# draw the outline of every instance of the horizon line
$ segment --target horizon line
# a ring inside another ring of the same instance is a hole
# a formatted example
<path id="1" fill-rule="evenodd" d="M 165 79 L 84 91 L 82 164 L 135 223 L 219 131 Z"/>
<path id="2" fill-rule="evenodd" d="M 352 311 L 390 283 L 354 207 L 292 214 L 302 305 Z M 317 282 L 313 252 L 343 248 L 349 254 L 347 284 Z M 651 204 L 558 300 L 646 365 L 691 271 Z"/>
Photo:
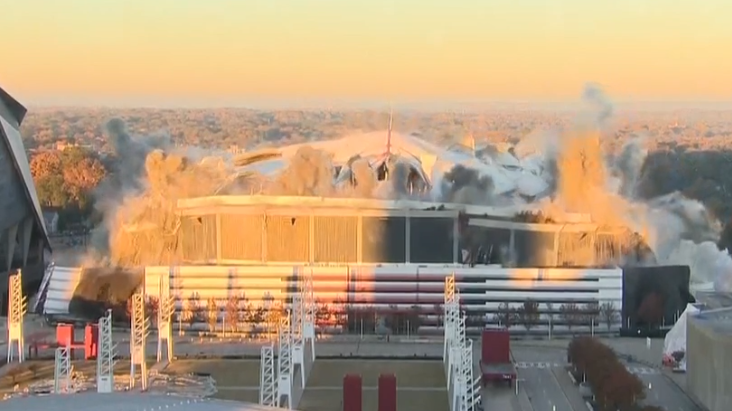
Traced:
<path id="1" fill-rule="evenodd" d="M 179 110 L 184 109 L 195 110 L 218 109 L 271 110 L 277 111 L 298 110 L 326 110 L 339 111 L 368 110 L 387 111 L 391 105 L 397 110 L 430 111 L 462 111 L 496 109 L 537 109 L 546 110 L 555 109 L 560 111 L 581 109 L 585 104 L 581 99 L 515 98 L 467 98 L 401 99 L 313 98 L 270 98 L 246 99 L 128 99 L 112 102 L 107 99 L 67 99 L 24 99 L 20 97 L 21 103 L 29 109 L 140 109 Z M 649 98 L 645 99 L 631 98 L 609 98 L 615 109 L 703 109 L 732 110 L 732 100 L 704 99 L 689 99 L 685 98 L 671 99 Z"/>

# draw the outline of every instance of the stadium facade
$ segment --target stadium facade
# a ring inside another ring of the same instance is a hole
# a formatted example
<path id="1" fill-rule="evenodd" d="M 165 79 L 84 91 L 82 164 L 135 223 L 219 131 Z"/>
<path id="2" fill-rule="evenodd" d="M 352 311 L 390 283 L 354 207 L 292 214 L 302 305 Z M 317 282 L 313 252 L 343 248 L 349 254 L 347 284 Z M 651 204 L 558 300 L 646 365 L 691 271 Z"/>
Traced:
<path id="1" fill-rule="evenodd" d="M 492 263 L 514 268 L 535 267 L 588 267 L 606 264 L 611 266 L 623 259 L 633 244 L 631 231 L 604 227 L 585 222 L 584 215 L 569 216 L 574 223 L 556 224 L 534 224 L 515 221 L 517 210 L 459 204 L 307 197 L 241 196 L 217 196 L 182 200 L 178 202 L 180 226 L 173 241 L 179 246 L 175 259 L 178 264 L 420 264 Z M 139 241 L 142 236 L 136 232 L 130 232 Z"/>
<path id="2" fill-rule="evenodd" d="M 539 304 L 540 316 L 531 327 L 536 331 L 552 327 L 588 327 L 603 320 L 576 312 L 571 318 L 561 314 L 562 305 L 573 306 L 577 310 L 605 305 L 614 309 L 612 329 L 617 330 L 621 323 L 628 325 L 638 303 L 623 297 L 639 275 L 637 268 L 629 275 L 614 263 L 639 250 L 628 246 L 634 238 L 627 231 L 597 227 L 580 215 L 571 216 L 573 223 L 559 224 L 517 223 L 516 211 L 486 207 L 418 202 L 305 197 L 221 196 L 179 200 L 178 205 L 179 228 L 168 241 L 171 251 L 169 264 L 151 266 L 120 276 L 111 271 L 57 268 L 43 288 L 44 313 L 50 316 L 82 316 L 103 300 L 123 301 L 127 296 L 109 296 L 108 292 L 129 293 L 143 280 L 148 294 L 157 297 L 159 284 L 166 284 L 181 311 L 191 300 L 203 305 L 214 299 L 223 318 L 226 301 L 237 295 L 243 304 L 261 305 L 275 300 L 285 304 L 300 279 L 312 275 L 317 300 L 331 309 L 358 311 L 418 310 L 425 331 L 439 326 L 445 277 L 454 274 L 462 303 L 473 327 L 501 321 L 503 311 L 518 309 L 529 299 Z M 124 233 L 143 261 L 147 252 L 159 254 L 161 250 L 145 246 L 146 232 L 137 228 Z M 688 288 L 688 267 L 678 280 Z M 653 284 L 643 280 L 643 289 L 653 289 Z"/>

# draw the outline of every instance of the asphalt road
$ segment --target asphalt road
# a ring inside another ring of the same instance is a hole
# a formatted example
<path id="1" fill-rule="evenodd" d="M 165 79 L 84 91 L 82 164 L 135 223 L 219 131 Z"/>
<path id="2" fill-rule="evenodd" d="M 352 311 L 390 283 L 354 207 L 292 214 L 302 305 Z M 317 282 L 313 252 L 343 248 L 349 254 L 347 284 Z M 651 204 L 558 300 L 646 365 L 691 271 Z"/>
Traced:
<path id="1" fill-rule="evenodd" d="M 644 402 L 650 405 L 654 405 L 662 407 L 668 411 L 701 411 L 673 382 L 669 381 L 667 377 L 662 374 L 636 374 L 644 383 L 646 390 L 646 398 Z"/>
<path id="2" fill-rule="evenodd" d="M 526 391 L 534 411 L 572 411 L 573 409 L 562 388 L 554 376 L 551 369 L 535 368 L 518 369 L 518 378 L 523 381 L 519 381 L 519 389 Z"/>

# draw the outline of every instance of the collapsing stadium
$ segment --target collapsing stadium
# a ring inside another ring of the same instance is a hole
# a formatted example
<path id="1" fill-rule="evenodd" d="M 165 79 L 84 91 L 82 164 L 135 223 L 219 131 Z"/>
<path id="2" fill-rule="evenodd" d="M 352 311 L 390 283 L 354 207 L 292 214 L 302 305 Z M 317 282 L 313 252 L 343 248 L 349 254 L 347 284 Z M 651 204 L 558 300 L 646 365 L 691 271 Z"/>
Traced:
<path id="1" fill-rule="evenodd" d="M 480 282 L 484 291 L 511 289 L 516 279 L 523 279 L 521 290 L 544 286 L 555 304 L 623 301 L 622 295 L 603 300 L 601 289 L 618 289 L 627 294 L 629 267 L 636 273 L 652 265 L 656 283 L 672 282 L 680 300 L 689 286 L 689 268 L 678 267 L 695 261 L 691 276 L 696 283 L 713 283 L 716 289 L 732 285 L 730 269 L 720 266 L 730 260 L 713 245 L 717 227 L 698 203 L 692 203 L 677 194 L 642 202 L 631 197 L 645 157 L 634 141 L 608 166 L 596 127 L 546 137 L 544 153 L 538 151 L 539 142 L 527 140 L 507 149 L 441 148 L 415 135 L 391 134 L 367 134 L 257 151 L 234 157 L 223 155 L 204 157 L 174 148 L 168 141 L 152 136 L 137 138 L 129 135 L 118 119 L 107 125 L 119 160 L 112 178 L 100 188 L 100 211 L 105 219 L 94 235 L 95 248 L 111 272 L 159 270 L 165 266 L 171 272 L 201 273 L 195 289 L 171 283 L 181 301 L 190 298 L 187 291 L 206 292 L 205 278 L 237 276 L 253 275 L 240 290 L 251 295 L 251 289 L 272 270 L 283 270 L 285 290 L 289 287 L 296 272 L 337 268 L 342 274 L 378 268 L 384 279 L 375 278 L 364 287 L 377 287 L 385 293 L 412 293 L 418 301 L 421 297 L 420 269 L 440 268 L 443 276 L 460 269 L 471 269 L 471 283 Z M 129 297 L 115 294 L 137 287 L 142 275 L 93 276 L 89 271 L 80 285 L 72 281 L 63 297 L 70 301 L 74 287 L 80 299 L 108 304 Z M 424 304 L 407 299 L 395 302 L 382 295 L 368 304 Z M 609 113 L 603 100 L 596 122 L 600 128 Z M 495 301 L 518 305 L 524 298 L 498 296 Z M 494 276 L 507 284 L 488 284 Z M 115 283 L 128 282 L 124 287 L 109 284 L 113 277 Z M 573 287 L 576 299 L 563 291 Z M 660 286 L 645 286 L 644 290 L 664 288 Z M 538 302 L 550 296 L 536 295 Z M 397 274 L 404 268 L 412 274 Z M 668 270 L 679 274 L 666 276 Z"/>
<path id="2" fill-rule="evenodd" d="M 590 223 L 546 224 L 516 222 L 510 215 L 488 218 L 486 213 L 499 214 L 500 210 L 487 207 L 402 201 L 251 196 L 215 196 L 178 201 L 179 228 L 170 240 L 169 264 L 148 266 L 142 270 L 72 270 L 57 268 L 42 294 L 45 315 L 94 319 L 112 305 L 123 305 L 136 286 L 144 281 L 147 294 L 156 298 L 160 284 L 165 284 L 176 299 L 179 312 L 192 300 L 199 304 L 214 299 L 223 318 L 225 302 L 235 295 L 245 304 L 261 305 L 271 300 L 287 303 L 289 293 L 304 276 L 312 276 L 317 301 L 333 310 L 365 310 L 419 312 L 422 333 L 438 328 L 445 276 L 454 275 L 473 328 L 498 321 L 504 307 L 518 308 L 529 298 L 541 304 L 535 331 L 553 321 L 552 328 L 562 329 L 570 319 L 558 318 L 561 305 L 609 304 L 617 310 L 613 328 L 630 324 L 643 296 L 624 297 L 661 290 L 661 283 L 654 285 L 662 276 L 672 289 L 688 290 L 689 267 L 663 267 L 641 284 L 636 280 L 647 270 L 639 267 L 629 271 L 617 268 L 620 262 L 654 258 L 648 248 L 629 231 L 602 229 Z M 133 258 L 145 261 L 160 255 L 154 244 L 145 245 L 145 230 L 127 230 L 125 242 L 139 246 L 124 248 L 139 252 Z M 671 324 L 677 306 L 685 307 L 688 297 L 674 296 L 667 319 Z M 574 327 L 589 326 L 578 319 Z"/>

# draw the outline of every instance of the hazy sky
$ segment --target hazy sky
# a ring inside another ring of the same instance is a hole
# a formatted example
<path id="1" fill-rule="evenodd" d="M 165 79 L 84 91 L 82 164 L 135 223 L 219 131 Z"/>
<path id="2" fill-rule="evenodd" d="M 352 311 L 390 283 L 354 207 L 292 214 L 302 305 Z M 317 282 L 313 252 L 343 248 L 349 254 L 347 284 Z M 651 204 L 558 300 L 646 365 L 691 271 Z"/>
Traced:
<path id="1" fill-rule="evenodd" d="M 2 61 L 0 65 L 0 85 L 30 104 L 221 104 L 284 99 L 341 98 L 378 101 L 399 100 L 518 99 L 564 100 L 578 97 L 585 81 L 600 82 L 611 96 L 620 99 L 661 100 L 732 100 L 732 1 L 721 0 L 287 0 L 0 0 L 3 5 L 0 16 Z"/>

